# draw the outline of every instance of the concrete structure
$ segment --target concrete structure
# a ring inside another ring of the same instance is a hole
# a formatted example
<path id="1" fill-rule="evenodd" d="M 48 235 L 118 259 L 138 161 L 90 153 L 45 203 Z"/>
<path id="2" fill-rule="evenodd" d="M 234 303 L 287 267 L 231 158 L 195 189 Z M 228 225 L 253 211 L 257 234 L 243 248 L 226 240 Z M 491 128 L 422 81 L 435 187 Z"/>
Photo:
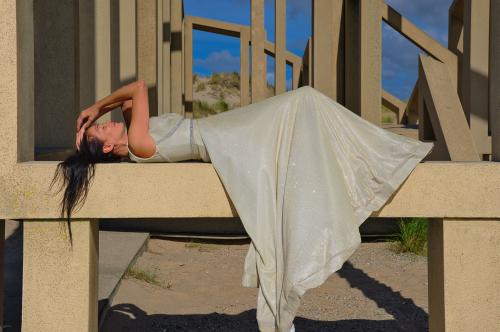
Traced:
<path id="1" fill-rule="evenodd" d="M 345 106 L 364 119 L 380 126 L 381 122 L 381 112 L 380 107 L 373 107 L 373 105 L 379 105 L 382 97 L 381 78 L 382 49 L 381 36 L 381 16 L 383 2 L 379 1 L 370 1 L 354 0 L 345 2 L 345 35 L 350 37 L 346 40 L 345 46 L 346 48 L 345 65 L 346 69 L 345 84 Z"/>
<path id="2" fill-rule="evenodd" d="M 489 121 L 490 125 L 492 144 L 492 161 L 500 161 L 500 93 L 497 92 L 500 91 L 500 0 L 491 0 L 490 16 L 490 44 L 489 67 L 489 113 L 490 117 Z"/>
<path id="3" fill-rule="evenodd" d="M 466 119 L 458 96 L 452 84 L 446 65 L 439 61 L 435 60 L 428 56 L 420 55 L 419 64 L 419 104 L 420 123 L 424 123 L 423 114 L 427 114 L 431 122 L 425 127 L 431 130 L 432 137 L 430 136 L 419 127 L 419 139 L 427 141 L 435 141 L 435 146 L 429 157 L 430 159 L 460 161 L 480 161 L 474 140 L 468 127 Z"/>
<path id="4" fill-rule="evenodd" d="M 431 58 L 421 57 L 419 80 L 407 108 L 417 108 L 421 138 L 435 140 L 439 156 L 453 161 L 425 162 L 417 167 L 384 207 L 373 213 L 372 217 L 432 217 L 429 238 L 429 314 L 431 331 L 467 331 L 475 328 L 495 330 L 500 319 L 500 294 L 498 290 L 500 227 L 500 165 L 480 159 L 483 152 L 477 143 L 480 136 L 471 134 L 459 97 L 460 91 L 474 89 L 466 73 L 484 73 L 484 56 L 466 48 L 485 43 L 477 33 L 485 29 L 476 16 L 487 11 L 485 6 L 464 2 L 464 32 L 463 42 L 459 37 L 452 39 L 457 51 L 463 44 L 464 56 L 459 69 L 459 57 L 438 44 L 382 2 L 353 0 L 344 3 L 315 0 L 316 24 L 336 16 L 324 46 L 317 31 L 306 51 L 305 61 L 285 51 L 285 62 L 293 65 L 293 87 L 298 86 L 300 70 L 303 81 L 325 87 L 340 100 L 343 90 L 346 105 L 366 119 L 377 123 L 382 97 L 380 82 L 380 24 L 383 19 L 405 36 L 429 52 Z M 97 327 L 97 222 L 98 218 L 233 217 L 237 214 L 212 165 L 204 163 L 148 164 L 99 164 L 91 190 L 84 206 L 73 215 L 73 251 L 68 248 L 66 222 L 59 217 L 59 196 L 48 190 L 57 162 L 35 162 L 36 120 L 40 93 L 50 99 L 53 91 L 48 87 L 37 87 L 35 83 L 47 74 L 36 67 L 36 48 L 42 46 L 36 32 L 48 28 L 35 19 L 53 7 L 36 8 L 31 0 L 5 0 L 0 3 L 0 73 L 0 186 L 0 219 L 24 220 L 24 258 L 23 331 L 95 331 Z M 137 5 L 132 1 L 109 2 L 79 1 L 58 27 L 67 25 L 68 31 L 57 31 L 55 37 L 67 42 L 67 32 L 77 36 L 71 51 L 46 62 L 49 67 L 61 58 L 61 72 L 77 74 L 54 76 L 55 82 L 73 90 L 66 98 L 80 109 L 92 103 L 118 83 L 144 73 L 156 78 L 156 91 L 168 91 L 157 99 L 166 103 L 170 97 L 170 111 L 184 113 L 189 69 L 186 59 L 190 37 L 186 29 L 196 26 L 195 18 L 184 18 L 181 0 L 149 0 Z M 248 68 L 248 46 L 252 46 L 252 102 L 260 99 L 265 86 L 265 55 L 283 56 L 283 47 L 266 42 L 263 24 L 263 0 L 253 0 L 252 5 L 252 27 L 226 25 L 240 37 L 242 54 L 241 68 Z M 137 38 L 124 43 L 127 15 L 137 15 Z M 145 42 L 146 34 L 158 42 L 155 47 L 145 47 L 136 58 L 125 58 L 127 52 Z M 493 55 L 489 70 L 489 90 L 498 88 L 498 66 Z M 345 75 L 320 76 L 318 66 L 334 71 L 345 56 Z M 153 52 L 164 70 L 145 68 Z M 66 107 L 58 106 L 62 117 L 67 117 L 68 128 L 73 128 L 76 113 L 62 114 Z M 342 35 L 351 36 L 344 49 L 332 47 L 342 39 Z M 322 57 L 316 52 L 330 48 L 337 58 Z M 340 11 L 332 11 L 342 6 L 345 11 L 345 33 L 342 29 Z M 144 19 L 154 14 L 156 33 Z M 491 38 L 496 41 L 500 32 L 497 25 L 493 24 Z M 498 106 L 490 107 L 491 119 L 498 117 Z M 498 127 L 492 125 L 493 137 L 498 137 Z M 496 106 L 497 98 L 491 95 L 489 103 Z M 242 103 L 249 102 L 248 94 L 242 94 Z M 458 22 L 451 33 L 456 34 L 460 30 Z M 490 51 L 494 55 L 499 52 L 495 45 Z M 160 48 L 159 40 L 170 40 Z M 479 99 L 478 106 L 483 109 L 484 99 Z M 325 6 L 325 12 L 319 12 L 317 6 Z M 410 123 L 413 112 L 406 112 Z M 114 204 L 101 204 L 108 199 Z M 500 6 L 495 0 L 491 8 Z M 111 54 L 120 57 L 111 61 Z M 136 180 L 139 171 L 142 181 Z M 122 195 L 131 191 L 136 195 Z M 70 10 L 62 4 L 61 10 Z M 131 65 L 136 63 L 138 72 Z"/>
<path id="5" fill-rule="evenodd" d="M 251 0 L 251 40 L 252 46 L 251 69 L 251 98 L 252 102 L 257 102 L 265 98 L 266 94 L 266 57 L 264 52 L 265 40 L 266 40 L 264 26 L 264 0 Z"/>
<path id="6" fill-rule="evenodd" d="M 405 103 L 398 98 L 388 92 L 384 90 L 382 90 L 382 105 L 383 105 L 387 108 L 397 114 L 397 124 L 401 123 L 404 112 L 407 106 L 406 103 Z"/>
<path id="7" fill-rule="evenodd" d="M 315 65 L 312 68 L 312 86 L 340 103 L 344 103 L 344 37 L 342 21 L 344 4 L 342 0 L 313 0 L 313 14 L 312 58 Z"/>
<path id="8" fill-rule="evenodd" d="M 277 95 L 286 92 L 286 22 L 286 0 L 275 0 L 275 94 Z"/>
<path id="9" fill-rule="evenodd" d="M 463 31 L 463 54 L 461 66 L 462 90 L 460 94 L 466 117 L 481 158 L 486 158 L 483 155 L 491 154 L 491 138 L 488 132 L 488 92 L 489 32 L 489 0 L 479 1 L 463 0 L 464 4 Z"/>
<path id="10" fill-rule="evenodd" d="M 249 70 L 249 52 L 251 43 L 250 38 L 251 29 L 247 26 L 216 20 L 193 16 L 186 16 L 184 21 L 185 33 L 185 57 L 184 62 L 186 63 L 185 70 L 186 93 L 185 100 L 186 105 L 192 104 L 193 100 L 193 70 L 192 66 L 193 60 L 192 35 L 192 30 L 197 30 L 240 38 L 240 101 L 241 105 L 246 105 L 250 103 Z M 292 68 L 292 87 L 296 88 L 299 86 L 300 72 L 302 64 L 302 60 L 297 56 L 290 52 L 284 50 L 285 65 L 290 64 Z M 276 48 L 274 44 L 266 40 L 264 42 L 264 54 L 275 58 Z"/>

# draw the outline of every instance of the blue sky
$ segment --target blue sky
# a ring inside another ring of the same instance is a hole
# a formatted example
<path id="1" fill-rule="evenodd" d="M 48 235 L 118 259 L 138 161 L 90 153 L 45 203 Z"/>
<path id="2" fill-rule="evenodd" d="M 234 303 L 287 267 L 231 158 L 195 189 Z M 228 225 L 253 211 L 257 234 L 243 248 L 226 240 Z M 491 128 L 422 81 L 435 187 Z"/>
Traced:
<path id="1" fill-rule="evenodd" d="M 382 82 L 384 89 L 404 100 L 408 99 L 417 77 L 418 66 L 417 57 L 422 51 L 398 34 L 387 25 L 382 23 L 383 48 L 382 55 Z M 194 72 L 201 75 L 208 75 L 213 72 L 230 71 L 239 71 L 239 40 L 233 37 L 219 36 L 215 34 L 199 31 L 193 31 L 193 46 Z M 445 46 L 447 45 L 448 23 L 448 8 L 453 0 L 386 0 L 386 2 L 419 27 Z M 184 0 L 185 15 L 199 16 L 246 25 L 250 25 L 250 0 Z M 302 56 L 308 38 L 311 34 L 311 0 L 287 0 L 287 49 L 297 55 Z M 265 0 L 265 27 L 269 40 L 274 42 L 274 0 Z M 274 61 L 268 56 L 268 81 L 273 82 Z M 290 79 L 291 71 L 287 69 L 287 79 Z"/>

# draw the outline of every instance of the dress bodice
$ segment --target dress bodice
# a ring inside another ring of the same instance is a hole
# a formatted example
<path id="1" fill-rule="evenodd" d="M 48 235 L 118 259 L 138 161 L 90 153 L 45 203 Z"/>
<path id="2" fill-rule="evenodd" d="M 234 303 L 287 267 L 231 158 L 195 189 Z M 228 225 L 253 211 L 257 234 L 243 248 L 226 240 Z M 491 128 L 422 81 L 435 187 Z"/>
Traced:
<path id="1" fill-rule="evenodd" d="M 156 151 L 151 157 L 143 158 L 136 156 L 129 150 L 129 156 L 131 160 L 142 163 L 147 162 L 176 162 L 186 160 L 202 160 L 206 162 L 210 161 L 208 154 L 198 129 L 198 124 L 196 119 L 185 118 L 181 115 L 176 113 L 167 113 L 159 116 L 154 116 L 149 119 L 149 133 L 154 140 L 156 145 Z"/>

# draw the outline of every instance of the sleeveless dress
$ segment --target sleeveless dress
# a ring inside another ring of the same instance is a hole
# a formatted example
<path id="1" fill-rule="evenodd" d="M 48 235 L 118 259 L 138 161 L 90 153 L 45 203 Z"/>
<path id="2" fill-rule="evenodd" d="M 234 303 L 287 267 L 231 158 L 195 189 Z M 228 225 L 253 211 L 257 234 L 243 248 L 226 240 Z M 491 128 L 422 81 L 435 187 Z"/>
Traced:
<path id="1" fill-rule="evenodd" d="M 208 163 L 210 160 L 198 128 L 197 119 L 188 119 L 177 113 L 168 113 L 149 118 L 149 132 L 156 144 L 156 151 L 151 157 L 143 158 L 136 156 L 128 149 L 130 159 L 137 162 L 176 162 L 186 160 L 201 160 Z"/>
<path id="2" fill-rule="evenodd" d="M 138 162 L 175 161 L 193 158 L 211 162 L 231 199 L 251 240 L 251 244 L 245 260 L 242 284 L 247 287 L 258 287 L 257 319 L 261 332 L 290 331 L 303 294 L 309 289 L 319 286 L 347 260 L 361 243 L 359 227 L 374 211 L 378 211 L 396 191 L 417 165 L 433 148 L 433 142 L 424 142 L 390 132 L 363 119 L 340 104 L 313 88 L 306 86 L 237 109 L 193 121 L 173 115 L 151 120 L 151 131 L 158 143 L 158 149 L 154 156 L 145 160 L 136 158 Z"/>

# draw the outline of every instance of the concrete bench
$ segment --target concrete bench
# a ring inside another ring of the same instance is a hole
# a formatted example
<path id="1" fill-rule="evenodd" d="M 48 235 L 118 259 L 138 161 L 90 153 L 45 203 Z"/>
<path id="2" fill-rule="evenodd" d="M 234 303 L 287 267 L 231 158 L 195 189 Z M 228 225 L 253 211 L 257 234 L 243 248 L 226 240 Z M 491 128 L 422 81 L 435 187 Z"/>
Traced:
<path id="1" fill-rule="evenodd" d="M 96 175 L 85 204 L 74 216 L 72 227 L 74 245 L 73 252 L 69 250 L 65 220 L 59 219 L 59 196 L 54 197 L 48 188 L 57 162 L 27 162 L 14 165 L 1 175 L 4 187 L 0 194 L 0 219 L 16 219 L 24 221 L 23 331 L 97 331 L 97 294 L 98 218 L 227 217 L 238 216 L 212 165 L 208 163 L 189 162 L 168 164 L 101 164 L 97 166 Z M 489 162 L 428 162 L 419 164 L 395 194 L 383 208 L 373 213 L 371 217 L 429 217 L 431 221 L 429 227 L 429 295 L 430 327 L 432 331 L 466 331 L 478 328 L 491 331 L 500 321 L 500 227 L 500 164 Z"/>

